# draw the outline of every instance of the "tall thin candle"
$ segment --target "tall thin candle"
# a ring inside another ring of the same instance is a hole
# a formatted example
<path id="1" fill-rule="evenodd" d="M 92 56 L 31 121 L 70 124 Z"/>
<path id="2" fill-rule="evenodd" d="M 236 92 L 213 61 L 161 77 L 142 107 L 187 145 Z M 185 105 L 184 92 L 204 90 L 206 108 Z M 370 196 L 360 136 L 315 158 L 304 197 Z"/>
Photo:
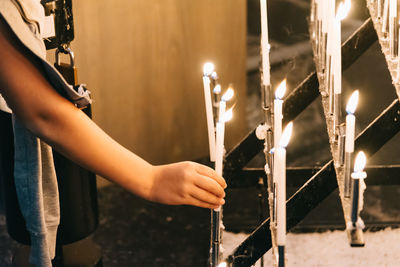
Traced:
<path id="1" fill-rule="evenodd" d="M 215 135 L 214 124 L 213 111 L 211 95 L 210 82 L 210 77 L 214 70 L 214 66 L 212 63 L 208 62 L 208 63 L 204 64 L 203 71 L 204 74 L 203 79 L 203 86 L 204 90 L 205 104 L 207 120 L 208 135 L 209 145 L 210 161 L 214 162 L 215 160 Z"/>
<path id="2" fill-rule="evenodd" d="M 275 94 L 274 107 L 274 146 L 276 149 L 279 145 L 279 141 L 281 137 L 282 131 L 282 123 L 283 115 L 282 113 L 283 101 L 282 99 L 286 91 L 286 79 L 284 79 L 281 83 L 276 90 Z"/>
<path id="3" fill-rule="evenodd" d="M 340 3 L 334 22 L 334 31 L 335 35 L 334 39 L 332 60 L 333 64 L 333 74 L 334 80 L 333 78 L 334 95 L 333 99 L 334 129 L 336 135 L 336 125 L 340 124 L 341 118 L 341 104 L 342 82 L 342 68 L 341 33 L 341 22 L 348 14 L 351 7 L 351 0 L 345 0 L 344 4 Z"/>
<path id="4" fill-rule="evenodd" d="M 279 145 L 275 150 L 274 155 L 276 159 L 276 164 L 274 164 L 274 177 L 276 178 L 277 196 L 277 242 L 279 254 L 279 266 L 284 266 L 284 248 L 286 240 L 286 146 L 288 145 L 292 132 L 293 124 L 294 123 L 290 122 L 285 129 L 280 140 Z"/>
<path id="5" fill-rule="evenodd" d="M 264 86 L 269 86 L 270 84 L 270 63 L 269 54 L 270 48 L 268 31 L 267 0 L 260 0 L 261 23 L 261 40 L 262 58 L 262 62 L 263 70 L 262 68 L 263 75 L 263 79 L 262 81 Z"/>
<path id="6" fill-rule="evenodd" d="M 350 171 L 351 167 L 352 155 L 354 151 L 355 125 L 355 118 L 354 113 L 357 107 L 359 94 L 357 89 L 351 96 L 349 100 L 347 105 L 346 110 L 348 114 L 346 117 L 346 125 L 345 148 L 345 159 L 344 182 L 344 193 L 345 197 L 350 197 L 351 193 L 351 188 Z"/>
<path id="7" fill-rule="evenodd" d="M 225 112 L 225 104 L 221 104 L 224 102 L 225 103 L 226 101 L 221 100 L 220 105 L 224 111 L 220 111 L 219 119 L 216 125 L 216 155 L 215 170 L 221 177 L 223 172 L 224 143 L 225 126 L 225 122 L 230 120 L 232 117 L 232 108 Z M 216 267 L 219 263 L 220 258 L 221 234 L 221 217 L 222 209 L 221 207 L 213 209 L 211 214 L 212 222 L 211 228 L 212 232 L 211 237 L 211 248 L 210 261 L 212 267 Z"/>
<path id="8" fill-rule="evenodd" d="M 224 146 L 224 138 L 225 126 L 225 122 L 230 120 L 232 117 L 232 108 L 225 112 L 226 108 L 226 102 L 230 100 L 233 96 L 234 92 L 230 87 L 222 97 L 220 103 L 219 118 L 217 123 L 216 136 L 216 153 L 215 170 L 221 177 L 222 175 L 223 166 Z"/>

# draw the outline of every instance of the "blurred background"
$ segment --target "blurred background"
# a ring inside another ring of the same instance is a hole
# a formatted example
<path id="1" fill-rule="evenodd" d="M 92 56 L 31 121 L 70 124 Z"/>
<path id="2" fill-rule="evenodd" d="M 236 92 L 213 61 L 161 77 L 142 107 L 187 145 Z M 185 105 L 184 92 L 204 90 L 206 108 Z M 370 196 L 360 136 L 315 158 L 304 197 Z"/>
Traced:
<path id="1" fill-rule="evenodd" d="M 208 60 L 215 64 L 223 89 L 233 83 L 237 100 L 232 121 L 226 125 L 226 147 L 228 151 L 263 120 L 260 104 L 260 50 L 260 13 L 258 0 L 190 0 L 154 0 L 150 1 L 130 0 L 88 0 L 74 1 L 75 39 L 73 44 L 80 83 L 86 83 L 93 94 L 93 120 L 119 142 L 153 164 L 164 164 L 182 160 L 207 161 L 208 153 L 207 132 L 202 83 L 202 66 Z M 206 266 L 209 246 L 209 211 L 191 207 L 170 207 L 144 201 L 98 177 L 100 225 L 93 238 L 102 247 L 104 266 Z M 271 46 L 271 73 L 273 88 L 287 77 L 289 90 L 295 88 L 314 68 L 307 26 L 309 11 L 309 0 L 268 0 L 269 29 Z M 343 82 L 344 100 L 355 89 L 360 89 L 361 98 L 357 111 L 357 134 L 371 122 L 396 96 L 386 64 L 378 43 L 375 43 L 358 61 L 345 71 Z M 294 135 L 288 148 L 288 166 L 320 167 L 331 159 L 320 97 L 294 120 Z M 372 186 L 367 188 L 365 207 L 362 215 L 370 229 L 380 229 L 388 226 L 397 227 L 400 222 L 399 186 Z M 229 232 L 251 232 L 259 223 L 259 188 L 227 190 L 224 223 Z M 294 232 L 309 232 L 344 229 L 343 215 L 337 190 L 295 227 Z M 368 164 L 399 164 L 400 137 L 396 136 L 373 157 L 369 159 Z M 350 35 L 368 16 L 364 0 L 353 0 L 351 14 L 343 23 L 344 38 Z M 13 249 L 17 246 L 6 234 L 4 216 L 0 212 L 0 266 L 9 266 Z M 248 166 L 256 167 L 264 166 L 264 155 L 260 153 Z M 288 195 L 294 192 L 297 188 L 288 188 Z"/>

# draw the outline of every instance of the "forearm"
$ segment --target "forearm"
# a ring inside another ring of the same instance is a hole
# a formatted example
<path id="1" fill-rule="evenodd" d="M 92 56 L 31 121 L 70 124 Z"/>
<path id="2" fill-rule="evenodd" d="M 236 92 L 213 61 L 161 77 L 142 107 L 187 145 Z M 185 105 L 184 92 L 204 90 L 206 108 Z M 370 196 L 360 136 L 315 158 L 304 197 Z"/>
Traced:
<path id="1" fill-rule="evenodd" d="M 133 193 L 149 200 L 152 200 L 151 191 L 154 179 L 153 170 L 153 166 L 123 147 L 111 138 L 105 133 L 82 112 L 74 107 L 70 108 L 64 107 L 52 117 L 45 121 L 41 121 L 38 129 L 48 129 L 36 131 L 37 135 L 48 142 L 54 149 L 86 168 L 120 185 Z"/>

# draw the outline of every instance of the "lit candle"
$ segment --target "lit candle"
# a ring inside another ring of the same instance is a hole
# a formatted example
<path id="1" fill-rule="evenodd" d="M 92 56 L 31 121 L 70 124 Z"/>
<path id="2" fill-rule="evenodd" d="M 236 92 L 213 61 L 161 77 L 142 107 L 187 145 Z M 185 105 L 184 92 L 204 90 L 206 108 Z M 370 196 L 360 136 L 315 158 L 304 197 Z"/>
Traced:
<path id="1" fill-rule="evenodd" d="M 217 122 L 217 129 L 216 133 L 217 137 L 216 144 L 216 155 L 215 170 L 221 177 L 222 175 L 222 168 L 224 149 L 224 138 L 225 126 L 225 122 L 230 119 L 229 116 L 232 116 L 232 111 L 230 108 L 224 115 L 224 117 Z"/>
<path id="2" fill-rule="evenodd" d="M 332 61 L 333 65 L 333 92 L 334 94 L 333 99 L 333 103 L 332 107 L 334 116 L 334 123 L 333 128 L 336 135 L 336 125 L 340 124 L 341 110 L 341 104 L 342 82 L 342 64 L 341 41 L 341 22 L 347 15 L 351 7 L 351 0 L 347 0 L 343 3 L 340 3 L 334 22 L 334 37 Z"/>
<path id="3" fill-rule="evenodd" d="M 357 89 L 351 96 L 346 107 L 346 111 L 348 114 L 346 117 L 346 124 L 345 147 L 345 160 L 344 181 L 344 185 L 345 197 L 350 197 L 351 193 L 350 194 L 351 186 L 350 174 L 352 155 L 354 151 L 355 127 L 355 118 L 354 113 L 357 107 L 359 94 Z"/>
<path id="4" fill-rule="evenodd" d="M 209 143 L 210 161 L 214 162 L 215 160 L 215 136 L 214 123 L 212 105 L 211 93 L 210 84 L 210 77 L 214 70 L 214 65 L 209 62 L 204 64 L 203 71 L 204 74 L 203 79 L 204 94 L 205 100 L 205 104 L 207 120 L 208 136 Z"/>
<path id="5" fill-rule="evenodd" d="M 277 243 L 279 252 L 279 262 L 284 264 L 284 249 L 286 238 L 286 148 L 289 142 L 292 132 L 293 124 L 294 123 L 290 122 L 285 129 L 280 139 L 279 146 L 275 149 L 274 154 L 274 158 L 277 160 L 273 167 L 274 171 L 273 173 L 276 180 L 277 202 Z"/>
<path id="6" fill-rule="evenodd" d="M 286 79 L 284 79 L 278 87 L 275 92 L 274 109 L 274 148 L 278 147 L 280 138 L 282 133 L 282 122 L 283 116 L 282 111 L 283 101 L 282 99 L 286 91 Z"/>
<path id="7" fill-rule="evenodd" d="M 260 0 L 261 22 L 261 39 L 262 61 L 262 69 L 263 79 L 262 81 L 264 86 L 269 86 L 270 84 L 270 63 L 269 54 L 270 48 L 268 30 L 267 4 L 267 0 Z"/>
<path id="8" fill-rule="evenodd" d="M 223 172 L 224 143 L 225 122 L 229 121 L 232 117 L 232 108 L 225 112 L 226 103 L 233 95 L 233 89 L 230 93 L 229 89 L 224 95 L 221 100 L 220 105 L 220 110 L 219 119 L 216 125 L 216 153 L 215 170 L 221 177 Z M 217 266 L 219 262 L 220 257 L 221 235 L 221 229 L 222 225 L 221 220 L 221 207 L 212 210 L 211 219 L 212 217 L 211 234 L 211 251 L 210 256 L 211 266 Z"/>
<path id="9" fill-rule="evenodd" d="M 390 0 L 389 19 L 389 49 L 390 55 L 392 59 L 396 57 L 397 55 L 397 42 L 398 35 L 397 14 L 397 0 Z"/>
<path id="10" fill-rule="evenodd" d="M 226 105 L 226 101 L 228 101 L 233 95 L 233 90 L 231 89 L 226 92 L 222 98 L 220 104 L 220 110 L 219 119 L 216 126 L 216 143 L 215 166 L 215 171 L 221 176 L 222 176 L 223 168 L 224 146 L 224 138 L 225 126 L 225 122 L 229 121 L 232 117 L 232 108 L 225 112 Z"/>
<path id="11" fill-rule="evenodd" d="M 367 177 L 366 171 L 365 173 L 364 168 L 366 164 L 366 158 L 365 154 L 361 151 L 357 155 L 354 166 L 354 171 L 351 175 L 351 178 L 353 178 L 354 184 L 353 190 L 352 203 L 351 220 L 354 227 L 355 227 L 359 216 L 360 206 L 362 195 L 360 191 L 360 181 L 362 184 L 363 180 Z"/>

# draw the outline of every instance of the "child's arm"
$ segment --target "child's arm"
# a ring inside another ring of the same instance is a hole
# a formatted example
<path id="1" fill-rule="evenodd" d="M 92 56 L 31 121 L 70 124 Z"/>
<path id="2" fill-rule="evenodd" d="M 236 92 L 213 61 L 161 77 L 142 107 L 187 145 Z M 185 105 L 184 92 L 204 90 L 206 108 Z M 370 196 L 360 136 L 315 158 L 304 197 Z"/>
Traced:
<path id="1" fill-rule="evenodd" d="M 39 61 L 20 43 L 4 21 L 0 18 L 0 92 L 4 97 L 16 116 L 35 134 L 61 153 L 86 168 L 120 185 L 135 194 L 149 200 L 169 204 L 186 204 L 209 208 L 214 208 L 223 203 L 224 191 L 226 184 L 223 178 L 219 176 L 210 168 L 191 162 L 183 162 L 169 165 L 153 166 L 120 145 L 106 134 L 91 120 L 84 113 L 58 94 L 44 77 Z"/>

